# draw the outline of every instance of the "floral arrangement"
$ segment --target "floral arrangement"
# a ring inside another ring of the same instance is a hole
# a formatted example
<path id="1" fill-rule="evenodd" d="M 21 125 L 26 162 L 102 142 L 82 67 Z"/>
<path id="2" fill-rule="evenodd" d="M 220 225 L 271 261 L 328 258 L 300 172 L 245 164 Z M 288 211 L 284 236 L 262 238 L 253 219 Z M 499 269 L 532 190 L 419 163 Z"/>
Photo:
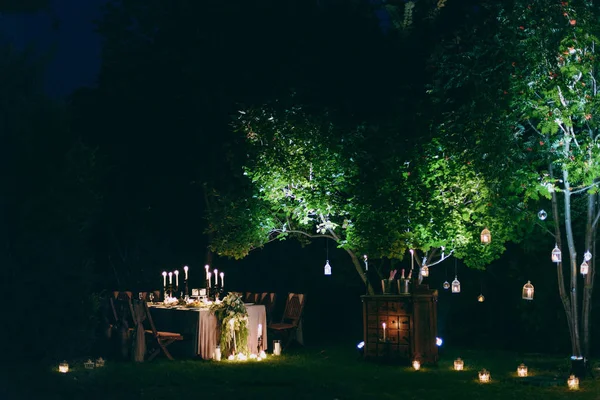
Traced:
<path id="1" fill-rule="evenodd" d="M 247 353 L 248 349 L 248 337 L 249 333 L 248 326 L 248 315 L 247 310 L 241 297 L 234 293 L 231 293 L 223 298 L 222 302 L 211 304 L 210 311 L 216 316 L 221 328 L 220 347 L 223 354 L 234 354 Z"/>

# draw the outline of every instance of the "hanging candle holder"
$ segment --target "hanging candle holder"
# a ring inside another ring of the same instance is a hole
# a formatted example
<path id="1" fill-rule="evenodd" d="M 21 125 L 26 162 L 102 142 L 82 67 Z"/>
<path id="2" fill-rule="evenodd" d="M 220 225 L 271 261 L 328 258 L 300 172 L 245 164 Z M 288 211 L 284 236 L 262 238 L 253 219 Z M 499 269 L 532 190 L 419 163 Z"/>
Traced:
<path id="1" fill-rule="evenodd" d="M 584 260 L 586 261 L 590 261 L 592 257 L 592 255 L 589 250 L 584 253 Z"/>
<path id="2" fill-rule="evenodd" d="M 423 265 L 421 269 L 421 276 L 425 278 L 425 277 L 429 277 L 429 269 L 427 265 Z"/>
<path id="3" fill-rule="evenodd" d="M 584 262 L 580 265 L 580 273 L 585 276 L 586 275 L 588 274 L 589 270 L 589 265 L 586 261 L 582 261 Z"/>
<path id="4" fill-rule="evenodd" d="M 534 286 L 528 280 L 527 284 L 524 285 L 522 292 L 522 298 L 526 300 L 533 300 L 534 294 Z"/>
<path id="5" fill-rule="evenodd" d="M 452 293 L 460 293 L 461 290 L 460 283 L 456 276 L 452 283 Z"/>
<path id="6" fill-rule="evenodd" d="M 484 298 L 483 294 L 480 294 L 477 299 L 479 301 L 477 302 L 483 303 L 485 300 L 485 296 Z"/>
<path id="7" fill-rule="evenodd" d="M 486 228 L 484 228 L 481 233 L 480 237 L 481 243 L 486 245 L 490 243 L 491 243 L 491 235 L 490 231 Z"/>
<path id="8" fill-rule="evenodd" d="M 332 273 L 331 267 L 329 263 L 329 260 L 327 260 L 325 265 L 324 268 L 324 275 L 331 275 Z"/>
<path id="9" fill-rule="evenodd" d="M 544 211 L 543 209 L 539 211 L 537 215 L 539 219 L 543 221 L 544 220 L 547 218 L 547 214 L 545 210 Z"/>
<path id="10" fill-rule="evenodd" d="M 555 247 L 552 251 L 551 256 L 552 262 L 559 263 L 562 261 L 561 252 L 557 245 L 555 245 Z"/>
<path id="11" fill-rule="evenodd" d="M 447 281 L 446 280 L 443 284 L 443 288 L 446 290 L 450 288 L 450 283 Z"/>

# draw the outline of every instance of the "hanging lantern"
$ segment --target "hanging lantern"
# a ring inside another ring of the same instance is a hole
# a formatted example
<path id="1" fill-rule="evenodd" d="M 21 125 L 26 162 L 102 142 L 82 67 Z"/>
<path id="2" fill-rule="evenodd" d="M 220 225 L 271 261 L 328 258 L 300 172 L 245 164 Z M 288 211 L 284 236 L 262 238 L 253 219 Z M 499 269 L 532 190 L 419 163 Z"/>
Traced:
<path id="1" fill-rule="evenodd" d="M 446 290 L 450 288 L 450 283 L 447 281 L 446 280 L 443 284 L 443 288 Z"/>
<path id="2" fill-rule="evenodd" d="M 528 280 L 527 284 L 524 285 L 522 293 L 522 298 L 526 300 L 533 300 L 534 294 L 534 286 Z"/>
<path id="3" fill-rule="evenodd" d="M 483 303 L 485 301 L 485 297 L 481 294 L 480 294 L 477 299 L 479 301 L 477 302 Z"/>
<path id="4" fill-rule="evenodd" d="M 330 275 L 332 274 L 332 270 L 328 260 L 327 260 L 325 265 L 324 268 L 324 275 Z"/>
<path id="5" fill-rule="evenodd" d="M 552 252 L 551 255 L 552 262 L 559 263 L 561 262 L 561 252 L 559 248 L 558 248 L 556 244 L 555 247 Z"/>
<path id="6" fill-rule="evenodd" d="M 543 221 L 544 220 L 547 218 L 547 214 L 545 210 L 543 210 L 543 209 L 539 211 L 538 214 L 537 213 L 539 219 Z"/>
<path id="7" fill-rule="evenodd" d="M 570 390 L 578 390 L 579 388 L 579 379 L 574 375 L 570 375 L 569 379 L 568 380 L 568 386 Z"/>
<path id="8" fill-rule="evenodd" d="M 580 269 L 580 273 L 583 275 L 587 275 L 589 271 L 589 266 L 587 262 L 585 261 L 581 264 Z"/>
<path id="9" fill-rule="evenodd" d="M 416 360 L 415 359 L 412 363 L 413 368 L 417 371 L 420 370 L 421 365 L 420 362 L 421 361 Z"/>
<path id="10" fill-rule="evenodd" d="M 456 276 L 452 283 L 452 293 L 460 293 L 461 290 L 460 283 L 457 278 L 457 276 Z"/>
<path id="11" fill-rule="evenodd" d="M 590 261 L 592 257 L 592 255 L 589 251 L 589 250 L 584 253 L 584 260 L 586 261 Z"/>
<path id="12" fill-rule="evenodd" d="M 63 362 L 59 364 L 59 372 L 62 373 L 68 373 L 69 371 L 69 364 L 65 361 L 63 361 Z"/>
<path id="13" fill-rule="evenodd" d="M 421 269 L 421 273 L 422 277 L 428 277 L 429 275 L 429 269 L 427 265 L 423 265 L 423 267 Z"/>
<path id="14" fill-rule="evenodd" d="M 527 377 L 528 373 L 528 369 L 526 365 L 522 363 L 522 364 L 519 365 L 517 369 L 517 373 L 518 377 Z"/>
<path id="15" fill-rule="evenodd" d="M 485 369 L 484 369 L 480 371 L 478 375 L 479 375 L 479 381 L 482 383 L 486 383 L 490 382 L 491 377 L 490 376 L 490 372 Z"/>
<path id="16" fill-rule="evenodd" d="M 462 371 L 464 368 L 464 361 L 460 358 L 456 358 L 458 359 L 454 360 L 454 370 L 458 371 Z"/>
<path id="17" fill-rule="evenodd" d="M 486 227 L 481 233 L 480 237 L 482 245 L 483 244 L 489 244 L 491 241 L 491 234 L 490 232 Z"/>

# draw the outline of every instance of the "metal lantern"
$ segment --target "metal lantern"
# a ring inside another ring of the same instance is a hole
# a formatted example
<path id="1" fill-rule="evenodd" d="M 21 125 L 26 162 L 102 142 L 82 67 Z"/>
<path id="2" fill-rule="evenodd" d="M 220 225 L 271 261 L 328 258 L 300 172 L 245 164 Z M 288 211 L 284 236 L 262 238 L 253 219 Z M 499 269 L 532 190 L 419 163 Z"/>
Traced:
<path id="1" fill-rule="evenodd" d="M 486 383 L 490 382 L 491 377 L 490 376 L 490 372 L 485 369 L 484 369 L 480 371 L 478 375 L 479 375 L 479 381 L 482 383 Z"/>
<path id="2" fill-rule="evenodd" d="M 105 363 L 105 361 L 102 357 L 98 357 L 100 358 L 96 359 L 95 364 L 96 367 L 104 367 Z"/>
<path id="3" fill-rule="evenodd" d="M 412 363 L 413 368 L 417 371 L 420 370 L 421 365 L 420 361 L 416 360 L 415 359 Z"/>
<path id="4" fill-rule="evenodd" d="M 590 261 L 592 257 L 592 255 L 589 251 L 589 250 L 584 253 L 584 260 L 586 261 Z"/>
<path id="5" fill-rule="evenodd" d="M 95 363 L 90 359 L 88 359 L 84 364 L 85 369 L 94 369 L 95 365 Z"/>
<path id="6" fill-rule="evenodd" d="M 458 359 L 454 360 L 454 370 L 458 371 L 462 371 L 464 368 L 464 361 L 460 358 L 456 358 Z"/>
<path id="7" fill-rule="evenodd" d="M 584 260 L 580 267 L 580 273 L 583 275 L 587 275 L 589 271 L 589 266 L 587 262 L 585 261 Z"/>
<path id="8" fill-rule="evenodd" d="M 457 278 L 457 276 L 456 276 L 452 283 L 452 293 L 460 293 L 461 290 L 460 283 Z"/>
<path id="9" fill-rule="evenodd" d="M 450 288 L 450 283 L 447 281 L 446 280 L 443 284 L 443 288 L 447 290 L 448 289 Z"/>
<path id="10" fill-rule="evenodd" d="M 427 265 L 423 265 L 423 267 L 421 269 L 421 273 L 422 277 L 428 277 L 429 275 L 429 269 Z"/>
<path id="11" fill-rule="evenodd" d="M 545 210 L 543 210 L 543 209 L 539 211 L 538 214 L 537 213 L 539 219 L 543 221 L 544 220 L 547 218 L 547 214 Z"/>
<path id="12" fill-rule="evenodd" d="M 534 286 L 528 280 L 527 284 L 524 285 L 522 293 L 522 298 L 526 300 L 533 300 L 534 294 Z"/>
<path id="13" fill-rule="evenodd" d="M 568 383 L 568 385 L 569 389 L 574 390 L 578 390 L 579 388 L 579 379 L 574 375 L 570 375 L 570 376 L 567 383 Z"/>
<path id="14" fill-rule="evenodd" d="M 552 252 L 551 255 L 552 262 L 559 263 L 560 263 L 562 259 L 561 256 L 561 252 L 559 248 L 558 248 L 556 244 L 555 247 Z"/>
<path id="15" fill-rule="evenodd" d="M 489 244 L 491 241 L 491 234 L 490 232 L 486 227 L 481 233 L 480 237 L 482 245 L 483 244 Z"/>
<path id="16" fill-rule="evenodd" d="M 485 296 L 484 298 L 483 294 L 480 294 L 477 299 L 479 303 L 480 302 L 481 303 L 485 301 Z"/>
<path id="17" fill-rule="evenodd" d="M 330 275 L 332 274 L 332 270 L 328 260 L 327 260 L 325 265 L 324 268 L 324 275 Z"/>
<path id="18" fill-rule="evenodd" d="M 526 365 L 522 363 L 522 364 L 519 365 L 517 369 L 517 373 L 518 377 L 527 377 L 528 373 L 528 369 Z"/>
<path id="19" fill-rule="evenodd" d="M 62 373 L 68 373 L 69 371 L 69 364 L 65 361 L 63 361 L 63 362 L 59 364 L 59 372 Z"/>

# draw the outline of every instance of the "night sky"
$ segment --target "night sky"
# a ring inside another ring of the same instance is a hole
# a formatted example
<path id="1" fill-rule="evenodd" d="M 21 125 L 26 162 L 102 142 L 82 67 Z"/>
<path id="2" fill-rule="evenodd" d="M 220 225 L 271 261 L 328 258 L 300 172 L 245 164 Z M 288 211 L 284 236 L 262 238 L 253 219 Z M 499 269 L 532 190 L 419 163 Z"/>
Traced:
<path id="1" fill-rule="evenodd" d="M 80 86 L 87 86 L 94 85 L 99 68 L 101 47 L 100 37 L 94 32 L 94 20 L 100 16 L 100 6 L 107 0 L 52 0 L 52 10 L 41 11 L 35 14 L 22 14 L 0 15 L 0 29 L 3 35 L 12 43 L 21 48 L 32 46 L 38 54 L 49 52 L 53 53 L 47 69 L 45 86 L 47 93 L 56 98 L 64 97 Z"/>

